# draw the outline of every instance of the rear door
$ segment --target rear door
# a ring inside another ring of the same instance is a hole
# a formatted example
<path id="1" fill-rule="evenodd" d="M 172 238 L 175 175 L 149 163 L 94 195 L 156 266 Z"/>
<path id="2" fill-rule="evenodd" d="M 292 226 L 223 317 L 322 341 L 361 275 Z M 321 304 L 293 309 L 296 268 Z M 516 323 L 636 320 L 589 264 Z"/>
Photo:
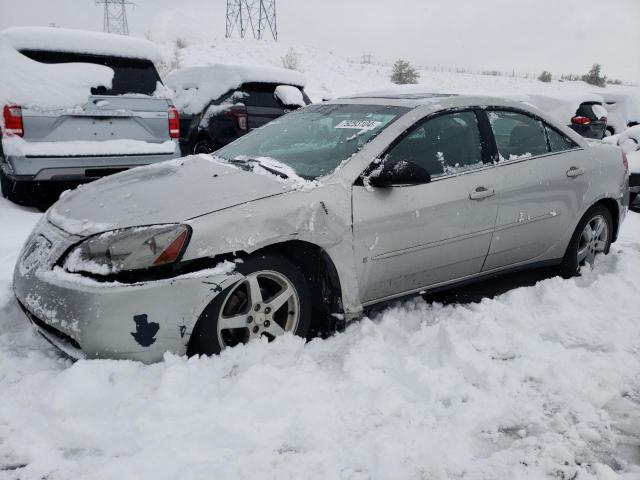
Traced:
<path id="1" fill-rule="evenodd" d="M 533 262 L 542 258 L 555 245 L 564 238 L 568 228 L 576 223 L 591 176 L 585 151 L 570 139 L 540 119 L 522 111 L 502 109 L 490 109 L 486 113 L 496 140 L 499 159 L 495 169 L 495 176 L 499 189 L 500 203 L 493 240 L 483 270 L 487 271 L 524 262 Z"/>
<path id="2" fill-rule="evenodd" d="M 114 76 L 111 88 L 103 87 L 94 88 L 88 102 L 80 108 L 72 111 L 62 110 L 45 111 L 23 108 L 24 138 L 28 141 L 71 141 L 75 140 L 98 141 L 121 139 L 129 139 L 157 143 L 169 140 L 168 125 L 168 100 L 152 97 L 160 80 L 152 62 L 140 59 L 130 59 L 60 52 L 28 51 L 20 52 L 34 60 L 45 63 L 64 63 L 71 62 L 92 63 L 104 65 L 114 70 Z"/>
<path id="3" fill-rule="evenodd" d="M 396 161 L 410 161 L 426 169 L 431 174 L 431 181 L 421 185 L 372 188 L 356 184 L 353 188 L 353 225 L 356 260 L 361 294 L 365 302 L 373 302 L 479 273 L 488 252 L 495 223 L 498 205 L 492 165 L 487 146 L 481 136 L 476 112 L 468 110 L 447 113 L 421 121 L 388 150 L 385 159 Z"/>
<path id="4" fill-rule="evenodd" d="M 243 85 L 241 90 L 244 97 L 239 101 L 246 105 L 249 130 L 260 127 L 273 120 L 299 107 L 294 105 L 285 105 L 276 97 L 275 92 L 279 84 L 257 83 L 248 83 Z"/>

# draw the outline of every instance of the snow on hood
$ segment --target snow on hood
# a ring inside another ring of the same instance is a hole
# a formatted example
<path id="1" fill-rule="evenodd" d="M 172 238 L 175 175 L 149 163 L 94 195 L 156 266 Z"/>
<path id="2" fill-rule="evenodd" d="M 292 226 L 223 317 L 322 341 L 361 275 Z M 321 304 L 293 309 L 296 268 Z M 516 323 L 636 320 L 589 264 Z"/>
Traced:
<path id="1" fill-rule="evenodd" d="M 49 221 L 69 233 L 84 236 L 109 230 L 144 225 L 181 222 L 206 214 L 286 192 L 292 190 L 272 175 L 258 175 L 215 160 L 207 155 L 188 157 L 137 168 L 90 183 L 65 194 L 48 212 Z"/>
<path id="2" fill-rule="evenodd" d="M 5 34 L 0 34 L 0 64 L 5 72 L 11 72 L 11 75 L 3 75 L 0 85 L 0 104 L 14 104 L 42 109 L 69 108 L 85 104 L 91 94 L 91 88 L 99 86 L 111 87 L 114 71 L 110 68 L 101 65 L 82 63 L 56 64 L 46 64 L 34 61 L 19 53 L 7 40 Z"/>
<path id="3" fill-rule="evenodd" d="M 41 27 L 13 27 L 0 32 L 0 36 L 5 37 L 15 49 L 70 52 L 112 56 L 128 58 L 145 59 L 155 62 L 162 60 L 161 52 L 157 45 L 147 40 L 120 35 L 91 31 L 61 28 Z"/>
<path id="4" fill-rule="evenodd" d="M 301 73 L 287 69 L 258 65 L 215 64 L 208 66 L 199 66 L 186 68 L 172 72 L 165 79 L 165 84 L 175 92 L 174 102 L 179 110 L 188 114 L 200 113 L 209 102 L 246 83 L 258 82 L 263 83 L 271 83 L 304 87 L 306 83 L 305 77 Z"/>

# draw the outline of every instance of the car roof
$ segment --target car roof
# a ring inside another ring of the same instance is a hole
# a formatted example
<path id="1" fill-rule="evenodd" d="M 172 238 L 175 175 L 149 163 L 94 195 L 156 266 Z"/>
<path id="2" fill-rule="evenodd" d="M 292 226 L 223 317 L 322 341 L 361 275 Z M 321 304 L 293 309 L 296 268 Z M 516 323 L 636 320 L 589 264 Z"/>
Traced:
<path id="1" fill-rule="evenodd" d="M 412 109 L 423 106 L 431 106 L 434 111 L 467 106 L 496 106 L 507 107 L 529 111 L 536 114 L 540 113 L 538 109 L 529 104 L 525 104 L 522 99 L 517 98 L 467 94 L 438 93 L 428 92 L 398 93 L 391 91 L 382 91 L 354 95 L 333 99 L 327 102 L 335 104 L 364 104 L 398 106 Z"/>

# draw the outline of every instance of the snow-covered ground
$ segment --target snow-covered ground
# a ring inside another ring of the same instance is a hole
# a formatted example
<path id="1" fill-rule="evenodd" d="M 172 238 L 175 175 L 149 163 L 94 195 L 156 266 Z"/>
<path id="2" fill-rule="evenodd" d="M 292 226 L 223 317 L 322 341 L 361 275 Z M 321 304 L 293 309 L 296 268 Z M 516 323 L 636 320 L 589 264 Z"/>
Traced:
<path id="1" fill-rule="evenodd" d="M 13 266 L 22 243 L 42 214 L 0 200 L 0 420 L 0 480 L 9 479 L 271 479 L 569 479 L 628 480 L 640 477 L 640 215 L 630 212 L 611 254 L 577 279 L 550 278 L 474 304 L 444 305 L 417 300 L 392 307 L 375 317 L 365 319 L 330 339 L 309 342 L 288 335 L 271 344 L 255 343 L 230 350 L 217 357 L 190 359 L 167 355 L 164 362 L 150 366 L 128 361 L 67 361 L 42 339 L 35 335 L 13 299 L 10 286 Z M 312 47 L 295 47 L 313 100 L 390 87 L 390 66 L 357 64 Z M 581 82 L 543 84 L 533 80 L 423 70 L 421 81 L 440 91 L 534 93 L 593 91 Z M 235 40 L 219 40 L 178 49 L 181 66 L 246 62 L 280 66 L 289 45 Z M 173 44 L 163 46 L 168 63 L 174 54 Z"/>
<path id="2" fill-rule="evenodd" d="M 610 255 L 578 279 L 551 278 L 475 304 L 441 305 L 418 300 L 390 308 L 371 320 L 367 318 L 330 339 L 309 342 L 288 335 L 271 344 L 256 343 L 230 350 L 215 358 L 185 358 L 167 355 L 163 363 L 148 366 L 130 361 L 67 361 L 33 332 L 12 297 L 10 286 L 12 269 L 21 244 L 41 214 L 0 200 L 0 215 L 4 226 L 0 231 L 0 479 L 209 479 L 213 478 L 422 479 L 640 479 L 640 215 L 631 212 Z"/>

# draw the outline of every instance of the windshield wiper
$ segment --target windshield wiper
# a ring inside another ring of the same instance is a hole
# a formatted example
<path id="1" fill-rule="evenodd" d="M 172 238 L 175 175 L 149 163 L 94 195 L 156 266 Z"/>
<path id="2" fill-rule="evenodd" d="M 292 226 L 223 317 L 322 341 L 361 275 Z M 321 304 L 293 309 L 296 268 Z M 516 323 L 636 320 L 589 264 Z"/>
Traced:
<path id="1" fill-rule="evenodd" d="M 258 159 L 252 158 L 245 158 L 247 159 L 239 158 L 234 159 L 228 159 L 227 161 L 232 164 L 242 167 L 244 166 L 249 167 L 255 167 L 255 165 L 258 165 L 265 170 L 271 173 L 286 179 L 290 178 L 287 174 L 282 171 L 266 165 Z"/>

